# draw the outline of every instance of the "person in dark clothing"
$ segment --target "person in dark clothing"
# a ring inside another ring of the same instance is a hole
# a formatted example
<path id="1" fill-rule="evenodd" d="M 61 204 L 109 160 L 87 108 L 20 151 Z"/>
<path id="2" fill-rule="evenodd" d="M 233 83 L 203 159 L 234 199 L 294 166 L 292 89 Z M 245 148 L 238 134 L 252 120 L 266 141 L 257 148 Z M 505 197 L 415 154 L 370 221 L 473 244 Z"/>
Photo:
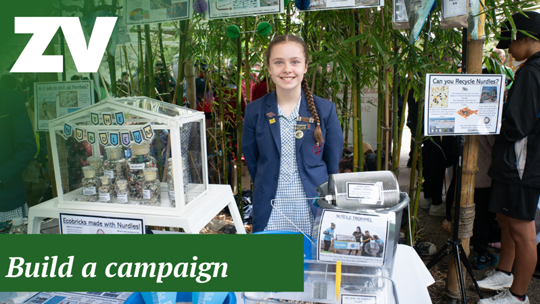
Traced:
<path id="1" fill-rule="evenodd" d="M 532 37 L 540 37 L 540 12 L 525 12 L 512 15 L 513 25 L 507 20 L 503 25 L 501 31 L 501 39 L 496 48 L 503 49 L 508 48 L 516 61 L 526 60 L 515 76 L 514 82 L 508 94 L 508 99 L 503 108 L 501 131 L 495 140 L 492 152 L 492 161 L 488 173 L 492 180 L 492 190 L 488 210 L 497 214 L 497 220 L 501 227 L 501 252 L 499 264 L 496 270 L 478 283 L 480 287 L 504 291 L 495 298 L 482 299 L 478 303 L 514 303 L 530 303 L 526 293 L 537 261 L 536 248 L 536 234 L 534 221 L 540 194 L 540 135 L 540 41 Z M 511 40 L 511 28 L 517 29 L 516 40 Z"/>
<path id="2" fill-rule="evenodd" d="M 26 202 L 26 193 L 22 173 L 25 168 L 29 165 L 37 151 L 36 143 L 31 124 L 23 99 L 22 94 L 16 91 L 0 87 L 0 141 L 2 144 L 0 151 L 0 222 L 10 220 L 16 216 L 28 216 L 28 206 Z"/>

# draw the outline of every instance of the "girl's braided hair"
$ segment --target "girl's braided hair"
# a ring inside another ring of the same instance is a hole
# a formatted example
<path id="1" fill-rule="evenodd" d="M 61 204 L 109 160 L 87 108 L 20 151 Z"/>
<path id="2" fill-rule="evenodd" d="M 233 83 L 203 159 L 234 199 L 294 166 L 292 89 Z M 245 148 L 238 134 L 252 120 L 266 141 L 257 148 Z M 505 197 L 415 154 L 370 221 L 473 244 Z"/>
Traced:
<path id="1" fill-rule="evenodd" d="M 324 142 L 324 140 L 320 124 L 320 120 L 314 102 L 313 94 L 312 93 L 305 78 L 302 81 L 302 88 L 306 96 L 308 103 L 308 107 L 311 114 L 316 124 L 316 127 L 314 133 L 314 137 L 318 144 Z M 303 39 L 295 35 L 287 34 L 289 35 L 280 35 L 275 37 L 269 44 L 267 48 L 266 55 L 266 60 L 267 66 L 270 66 L 270 57 L 273 47 L 278 44 L 282 43 L 291 42 L 299 43 L 302 47 L 307 65 L 309 64 L 309 58 L 307 48 L 307 46 L 303 40 Z"/>

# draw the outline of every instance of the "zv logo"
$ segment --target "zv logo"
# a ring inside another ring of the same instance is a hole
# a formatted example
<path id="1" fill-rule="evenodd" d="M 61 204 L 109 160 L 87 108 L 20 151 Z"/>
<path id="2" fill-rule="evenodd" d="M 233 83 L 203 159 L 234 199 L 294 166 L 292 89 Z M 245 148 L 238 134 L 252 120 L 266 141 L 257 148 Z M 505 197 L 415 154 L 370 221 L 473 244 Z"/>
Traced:
<path id="1" fill-rule="evenodd" d="M 64 35 L 75 64 L 79 73 L 92 73 L 97 72 L 99 66 L 110 37 L 114 29 L 118 17 L 97 17 L 87 48 L 86 40 L 78 17 L 15 17 L 15 33 L 22 34 L 34 34 L 19 57 L 10 72 L 63 72 L 62 59 L 62 55 L 52 55 L 44 56 L 42 55 L 60 26 Z"/>

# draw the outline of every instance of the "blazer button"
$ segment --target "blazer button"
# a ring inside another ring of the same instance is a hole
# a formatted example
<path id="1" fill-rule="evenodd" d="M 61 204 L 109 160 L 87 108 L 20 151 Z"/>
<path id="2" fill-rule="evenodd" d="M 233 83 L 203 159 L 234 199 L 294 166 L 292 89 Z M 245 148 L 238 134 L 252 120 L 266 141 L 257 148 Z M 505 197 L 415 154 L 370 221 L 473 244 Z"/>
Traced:
<path id="1" fill-rule="evenodd" d="M 278 180 L 278 175 L 276 175 L 274 176 L 275 180 Z"/>

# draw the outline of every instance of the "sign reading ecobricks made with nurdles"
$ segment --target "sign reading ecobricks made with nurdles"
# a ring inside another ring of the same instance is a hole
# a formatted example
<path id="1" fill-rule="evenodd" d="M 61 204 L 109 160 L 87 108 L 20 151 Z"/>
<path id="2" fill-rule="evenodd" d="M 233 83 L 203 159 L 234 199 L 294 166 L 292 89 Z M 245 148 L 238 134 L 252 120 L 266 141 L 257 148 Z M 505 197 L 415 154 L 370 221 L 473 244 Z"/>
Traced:
<path id="1" fill-rule="evenodd" d="M 104 290 L 127 291 L 284 291 L 292 292 L 303 291 L 304 274 L 303 269 L 303 235 L 190 235 L 186 234 L 148 235 L 103 235 L 1 235 L 3 249 L 0 253 L 0 291 L 100 291 Z"/>
<path id="2" fill-rule="evenodd" d="M 505 76 L 493 74 L 427 74 L 425 90 L 425 107 L 424 132 L 426 136 L 442 136 L 488 134 L 499 134 L 501 123 L 502 109 L 505 86 Z"/>

